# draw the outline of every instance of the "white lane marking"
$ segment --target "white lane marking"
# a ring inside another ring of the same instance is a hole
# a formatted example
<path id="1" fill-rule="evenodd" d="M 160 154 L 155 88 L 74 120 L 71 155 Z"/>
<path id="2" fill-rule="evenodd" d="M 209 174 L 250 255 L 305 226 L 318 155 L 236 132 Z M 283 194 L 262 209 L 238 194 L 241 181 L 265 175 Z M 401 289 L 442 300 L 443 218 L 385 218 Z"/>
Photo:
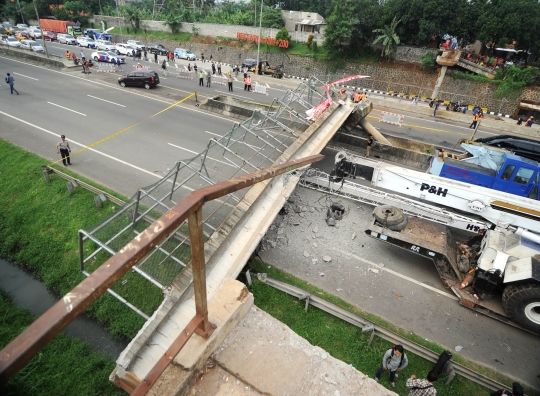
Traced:
<path id="1" fill-rule="evenodd" d="M 410 282 L 435 292 L 441 295 L 456 301 L 459 301 L 458 297 L 440 290 L 411 278 L 392 270 L 374 263 L 370 261 L 349 252 L 336 248 L 331 248 L 334 250 L 342 253 L 354 258 L 367 264 L 374 267 L 377 267 L 379 270 L 387 272 Z"/>
<path id="2" fill-rule="evenodd" d="M 89 97 L 99 100 L 113 104 L 118 106 L 125 107 L 126 107 L 126 106 L 110 101 L 100 98 L 90 95 L 86 95 Z"/>
<path id="3" fill-rule="evenodd" d="M 47 102 L 47 103 L 58 107 L 64 109 L 81 115 L 85 116 L 87 115 L 79 112 L 65 107 L 51 102 Z"/>
<path id="4" fill-rule="evenodd" d="M 12 74 L 13 74 L 24 77 L 37 81 L 40 81 L 36 78 L 35 78 L 21 74 L 20 73 L 12 72 Z"/>
<path id="5" fill-rule="evenodd" d="M 221 137 L 224 135 L 219 135 L 219 134 L 208 131 L 203 131 L 207 133 L 215 136 Z"/>
<path id="6" fill-rule="evenodd" d="M 218 90 L 214 91 L 217 92 L 225 94 L 231 96 L 233 96 L 254 102 L 254 98 L 250 98 L 239 95 L 231 94 L 233 93 Z"/>
<path id="7" fill-rule="evenodd" d="M 199 152 L 196 152 L 185 148 L 171 143 L 168 143 L 168 146 L 169 145 L 194 154 L 199 154 Z M 224 162 L 213 158 L 209 156 L 206 156 L 207 159 L 210 159 L 223 164 L 226 165 L 230 166 L 234 168 L 238 168 L 238 166 L 233 165 L 230 163 Z"/>
<path id="8" fill-rule="evenodd" d="M 92 81 L 85 78 L 55 70 L 54 70 L 39 66 L 30 64 L 10 58 L 0 56 L 0 59 L 3 59 L 23 64 L 27 66 L 35 67 L 59 74 L 69 77 L 79 79 L 89 83 L 100 85 L 109 89 L 113 89 L 128 93 L 170 105 L 175 103 L 175 101 L 169 101 L 162 99 L 145 95 L 137 92 L 134 90 L 127 90 L 123 88 L 117 87 L 116 85 L 101 83 L 103 82 Z M 234 119 L 230 118 L 223 117 L 212 113 L 206 112 L 181 105 L 177 105 L 177 107 L 194 112 L 197 112 L 205 115 L 209 117 L 216 118 L 234 123 L 236 122 Z"/>
<path id="9" fill-rule="evenodd" d="M 97 150 L 93 148 L 88 148 L 88 150 L 117 162 L 152 176 L 157 178 L 161 180 L 163 177 L 159 175 L 127 162 L 120 159 L 104 153 Z M 9 114 L 4 112 L 0 111 L 0 114 L 11 118 L 37 129 L 52 135 L 58 138 L 58 134 L 41 127 Z M 215 201 L 220 203 L 233 209 L 235 206 L 223 200 L 219 199 L 215 199 Z M 82 147 L 87 147 L 86 145 L 70 139 L 69 141 L 73 144 L 78 145 Z M 185 185 L 180 186 L 189 191 L 194 191 L 196 190 Z M 170 183 L 173 182 L 170 180 L 166 180 Z"/>

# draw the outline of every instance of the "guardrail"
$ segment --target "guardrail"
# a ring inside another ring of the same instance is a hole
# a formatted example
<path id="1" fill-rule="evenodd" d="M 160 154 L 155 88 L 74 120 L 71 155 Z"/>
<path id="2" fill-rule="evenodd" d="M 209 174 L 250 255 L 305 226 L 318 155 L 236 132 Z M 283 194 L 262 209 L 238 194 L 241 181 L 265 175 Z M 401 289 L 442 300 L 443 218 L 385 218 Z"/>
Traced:
<path id="1" fill-rule="evenodd" d="M 318 154 L 297 160 L 293 160 L 194 191 L 157 220 L 80 283 L 11 342 L 0 353 L 0 383 L 5 383 L 72 321 L 103 294 L 161 241 L 174 231 L 187 219 L 191 244 L 192 267 L 196 314 L 180 335 L 132 394 L 145 395 L 168 365 L 195 332 L 207 340 L 215 327 L 208 321 L 208 317 L 202 212 L 203 204 L 263 181 L 323 159 L 323 155 Z"/>

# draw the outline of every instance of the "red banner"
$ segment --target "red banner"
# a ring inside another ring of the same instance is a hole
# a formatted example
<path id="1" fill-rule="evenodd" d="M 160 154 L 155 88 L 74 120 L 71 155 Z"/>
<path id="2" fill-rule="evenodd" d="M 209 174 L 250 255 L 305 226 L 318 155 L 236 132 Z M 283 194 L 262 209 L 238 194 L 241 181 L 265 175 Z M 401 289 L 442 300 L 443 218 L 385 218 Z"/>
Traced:
<path id="1" fill-rule="evenodd" d="M 251 41 L 257 43 L 260 41 L 260 43 L 265 44 L 276 46 L 283 48 L 289 48 L 289 40 L 279 40 L 275 38 L 271 37 L 262 37 L 259 41 L 259 36 L 241 32 L 237 32 L 237 39 L 244 41 Z"/>

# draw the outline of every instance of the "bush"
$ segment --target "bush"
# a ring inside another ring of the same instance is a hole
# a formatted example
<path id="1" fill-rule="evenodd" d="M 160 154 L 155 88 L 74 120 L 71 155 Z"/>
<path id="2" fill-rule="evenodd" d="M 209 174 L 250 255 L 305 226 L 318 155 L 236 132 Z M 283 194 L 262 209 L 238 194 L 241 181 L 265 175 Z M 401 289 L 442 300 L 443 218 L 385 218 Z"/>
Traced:
<path id="1" fill-rule="evenodd" d="M 307 41 L 306 43 L 307 47 L 311 49 L 311 46 L 313 42 L 314 36 L 315 35 L 311 34 L 308 37 Z"/>
<path id="2" fill-rule="evenodd" d="M 436 56 L 432 53 L 427 53 L 421 57 L 421 62 L 422 68 L 427 69 L 435 69 L 436 65 Z"/>

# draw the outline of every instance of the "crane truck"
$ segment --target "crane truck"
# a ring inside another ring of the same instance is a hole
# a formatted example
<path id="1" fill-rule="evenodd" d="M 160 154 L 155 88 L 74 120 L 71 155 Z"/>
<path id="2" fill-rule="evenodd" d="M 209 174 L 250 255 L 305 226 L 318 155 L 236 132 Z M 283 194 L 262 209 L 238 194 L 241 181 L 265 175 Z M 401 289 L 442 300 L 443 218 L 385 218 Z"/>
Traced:
<path id="1" fill-rule="evenodd" d="M 339 195 L 347 195 L 361 201 L 380 205 L 375 207 L 372 221 L 364 232 L 368 236 L 431 259 L 434 263 L 444 285 L 453 291 L 462 305 L 509 324 L 540 334 L 540 203 L 538 193 L 540 167 L 533 161 L 518 161 L 520 157 L 498 152 L 490 156 L 501 159 L 503 165 L 496 165 L 486 157 L 476 165 L 470 158 L 476 155 L 465 155 L 469 162 L 452 159 L 452 169 L 440 172 L 448 155 L 437 152 L 432 159 L 432 173 L 425 173 L 362 157 L 342 151 L 335 156 L 335 168 L 326 178 L 316 175 L 307 175 L 304 181 L 311 185 L 317 184 Z M 467 173 L 485 172 L 486 161 L 494 169 L 488 176 L 500 180 L 490 181 L 491 185 L 505 182 L 501 178 L 507 177 L 510 182 L 528 186 L 517 195 L 518 186 L 513 190 L 506 184 L 501 190 L 474 184 L 473 177 L 467 177 Z M 477 233 L 460 241 L 456 240 L 454 227 Z M 367 180 L 375 189 L 346 180 L 347 176 Z M 512 167 L 511 176 L 505 176 L 505 164 Z M 519 173 L 522 168 L 532 170 Z M 527 175 L 527 183 L 520 178 Z M 458 212 L 447 211 L 450 207 Z M 437 176 L 443 172 L 447 177 Z"/>

